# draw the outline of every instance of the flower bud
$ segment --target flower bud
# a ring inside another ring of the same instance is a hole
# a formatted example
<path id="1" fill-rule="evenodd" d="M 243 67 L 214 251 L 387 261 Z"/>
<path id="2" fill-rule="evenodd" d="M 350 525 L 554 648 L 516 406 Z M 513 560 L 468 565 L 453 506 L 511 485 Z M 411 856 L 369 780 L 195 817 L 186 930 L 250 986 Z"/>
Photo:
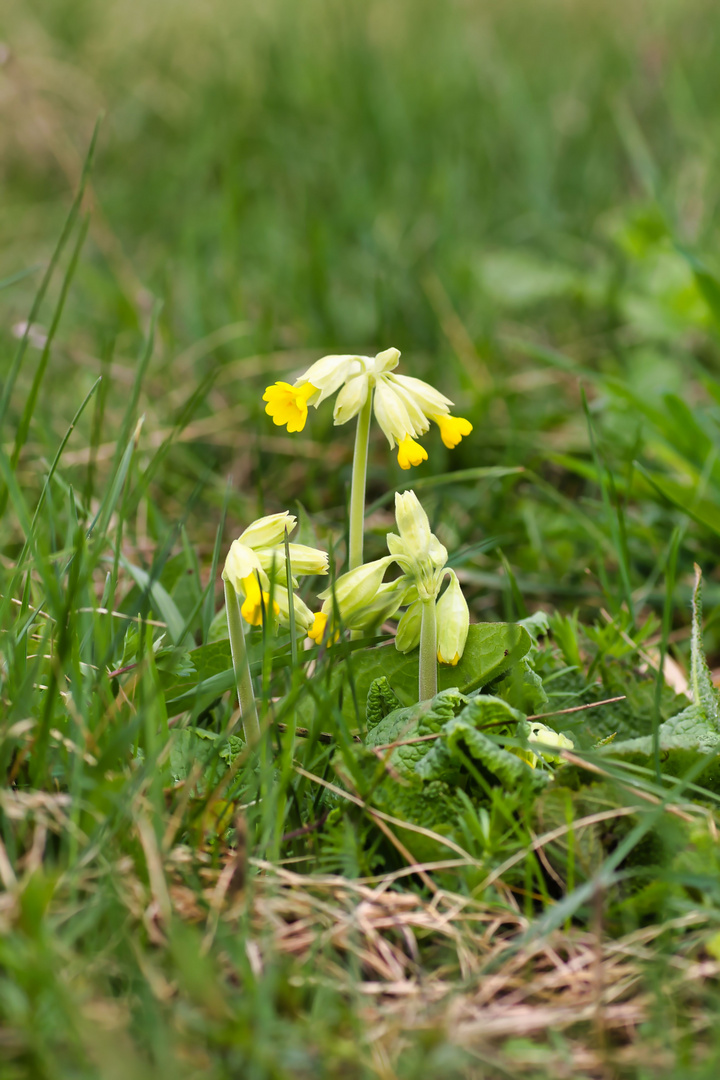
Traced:
<path id="1" fill-rule="evenodd" d="M 529 744 L 540 744 L 541 748 L 538 752 L 547 762 L 558 762 L 561 757 L 560 753 L 553 753 L 552 748 L 557 748 L 558 752 L 564 749 L 574 749 L 574 744 L 572 740 L 564 735 L 539 722 L 524 722 L 521 733 L 525 735 Z"/>
<path id="2" fill-rule="evenodd" d="M 394 369 L 398 364 L 400 356 L 400 351 L 393 347 L 391 347 L 377 354 L 372 361 L 372 374 L 387 373 Z"/>
<path id="3" fill-rule="evenodd" d="M 328 556 L 326 552 L 309 546 L 290 543 L 288 546 L 292 576 L 301 575 L 310 575 L 328 574 Z M 286 566 L 284 547 L 278 553 L 284 570 Z"/>
<path id="4" fill-rule="evenodd" d="M 438 661 L 455 666 L 462 657 L 468 635 L 469 623 L 469 610 L 455 572 L 451 570 L 451 580 L 446 590 L 437 602 L 436 611 L 437 623 Z"/>
<path id="5" fill-rule="evenodd" d="M 344 625 L 353 630 L 372 631 L 395 614 L 402 603 L 406 588 L 406 582 L 402 578 L 395 581 L 380 585 L 372 601 L 349 618 Z"/>
<path id="6" fill-rule="evenodd" d="M 304 634 L 313 626 L 315 616 L 302 599 L 280 584 L 274 584 L 273 589 L 273 599 L 278 608 L 279 620 L 283 625 L 288 626 L 290 621 L 289 610 L 290 601 L 293 602 L 296 627 Z"/>
<path id="7" fill-rule="evenodd" d="M 297 522 L 295 516 L 286 511 L 280 513 L 263 517 L 252 523 L 241 535 L 238 542 L 249 548 L 254 549 L 275 546 L 284 542 L 285 530 L 289 533 L 294 529 Z"/>
<path id="8" fill-rule="evenodd" d="M 391 448 L 408 436 L 414 436 L 421 433 L 414 428 L 406 407 L 400 396 L 384 381 L 379 381 L 375 386 L 374 411 L 379 424 L 388 439 Z"/>
<path id="9" fill-rule="evenodd" d="M 397 524 L 405 554 L 411 559 L 420 560 L 428 556 L 432 535 L 427 515 L 413 491 L 407 491 L 402 493 L 397 492 L 395 496 L 395 512 Z"/>
<path id="10" fill-rule="evenodd" d="M 346 625 L 351 625 L 354 619 L 362 613 L 363 609 L 370 607 L 375 599 L 381 586 L 383 577 L 389 564 L 394 561 L 392 556 L 385 557 L 362 565 L 340 576 L 332 587 L 319 594 L 319 598 L 324 601 L 322 609 L 327 615 L 333 616 L 336 604 L 342 620 Z"/>
<path id="11" fill-rule="evenodd" d="M 320 391 L 319 398 L 311 403 L 316 406 L 337 391 L 346 380 L 362 372 L 365 368 L 365 362 L 368 358 L 347 354 L 340 355 L 329 355 L 320 359 L 310 366 L 302 376 L 302 380 L 310 383 Z"/>
<path id="12" fill-rule="evenodd" d="M 424 381 L 413 377 L 393 374 L 389 377 L 389 381 L 393 386 L 402 390 L 405 398 L 412 396 L 417 406 L 427 415 L 446 413 L 453 404 L 451 400 Z"/>
<path id="13" fill-rule="evenodd" d="M 395 645 L 397 650 L 404 654 L 417 647 L 420 640 L 422 616 L 422 602 L 418 600 L 407 609 L 399 620 L 395 640 Z"/>
<path id="14" fill-rule="evenodd" d="M 334 425 L 341 425 L 347 422 L 357 414 L 366 402 L 369 389 L 369 382 L 367 374 L 361 374 L 348 379 L 338 394 L 334 409 Z"/>
<path id="15" fill-rule="evenodd" d="M 229 581 L 237 593 L 244 592 L 243 580 L 258 573 L 260 577 L 263 588 L 269 587 L 269 582 L 258 557 L 252 549 L 238 540 L 233 541 L 228 553 L 222 575 L 225 580 Z"/>

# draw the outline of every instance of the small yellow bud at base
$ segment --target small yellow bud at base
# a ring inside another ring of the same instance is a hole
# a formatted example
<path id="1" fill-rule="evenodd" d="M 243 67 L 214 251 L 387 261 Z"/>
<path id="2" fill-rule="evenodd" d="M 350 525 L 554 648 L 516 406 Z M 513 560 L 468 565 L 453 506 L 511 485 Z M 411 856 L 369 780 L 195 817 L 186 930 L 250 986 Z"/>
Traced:
<path id="1" fill-rule="evenodd" d="M 268 593 L 262 592 L 255 575 L 250 575 L 242 580 L 245 598 L 241 608 L 241 615 L 249 625 L 258 626 L 262 625 L 263 607 L 267 612 L 270 598 Z M 279 605 L 273 600 L 273 611 L 276 617 L 279 613 Z"/>
<path id="2" fill-rule="evenodd" d="M 319 645 L 323 637 L 328 619 L 328 615 L 322 611 L 315 614 L 312 627 L 308 631 L 308 637 Z"/>
<path id="3" fill-rule="evenodd" d="M 266 389 L 262 399 L 267 402 L 265 409 L 266 413 L 273 419 L 273 423 L 278 426 L 286 425 L 289 433 L 303 431 L 306 422 L 308 411 L 308 399 L 315 393 L 317 388 L 308 382 L 299 387 L 280 381 Z"/>
<path id="4" fill-rule="evenodd" d="M 413 466 L 417 466 L 427 459 L 428 455 L 425 449 L 418 443 L 408 435 L 402 439 L 398 445 L 398 463 L 403 470 L 408 470 Z"/>
<path id="5" fill-rule="evenodd" d="M 472 424 L 466 419 L 461 417 L 456 417 L 449 415 L 439 414 L 432 417 L 439 427 L 442 440 L 445 446 L 450 449 L 455 448 L 460 442 L 463 437 L 468 435 L 472 432 L 473 428 Z"/>
<path id="6" fill-rule="evenodd" d="M 438 650 L 437 654 L 437 658 L 440 663 L 448 664 L 452 666 L 456 666 L 460 660 L 460 656 L 458 652 L 455 653 L 454 657 L 450 659 L 446 659 L 442 656 L 440 651 Z"/>

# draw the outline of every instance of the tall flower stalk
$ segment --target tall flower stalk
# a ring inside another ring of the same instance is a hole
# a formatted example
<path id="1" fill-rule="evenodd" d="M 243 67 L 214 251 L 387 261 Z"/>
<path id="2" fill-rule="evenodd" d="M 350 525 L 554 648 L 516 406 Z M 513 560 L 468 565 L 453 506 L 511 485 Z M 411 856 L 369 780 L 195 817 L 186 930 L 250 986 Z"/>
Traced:
<path id="1" fill-rule="evenodd" d="M 431 597 L 422 601 L 422 611 L 419 650 L 419 701 L 428 700 L 437 695 L 437 623 L 435 598 Z"/>
<path id="2" fill-rule="evenodd" d="M 351 571 L 362 564 L 364 548 L 364 532 L 365 498 L 373 392 L 370 388 L 365 403 L 358 414 L 353 459 L 349 516 L 349 537 L 348 566 Z"/>
<path id="3" fill-rule="evenodd" d="M 224 583 L 226 614 L 233 666 L 245 741 L 250 745 L 256 744 L 260 736 L 260 728 L 251 677 L 238 595 L 232 583 L 225 577 Z"/>

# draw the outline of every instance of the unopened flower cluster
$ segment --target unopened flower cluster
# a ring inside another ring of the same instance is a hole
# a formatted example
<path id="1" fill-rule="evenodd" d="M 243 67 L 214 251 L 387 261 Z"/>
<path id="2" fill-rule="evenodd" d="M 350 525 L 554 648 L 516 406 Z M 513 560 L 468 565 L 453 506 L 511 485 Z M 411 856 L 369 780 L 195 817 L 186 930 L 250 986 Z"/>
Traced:
<path id="1" fill-rule="evenodd" d="M 327 355 L 313 364 L 292 384 L 280 381 L 267 388 L 263 396 L 268 414 L 278 426 L 286 425 L 289 433 L 303 431 L 310 405 L 316 408 L 329 397 L 337 393 L 334 410 L 334 425 L 342 425 L 356 417 L 372 393 L 374 414 L 392 449 L 397 445 L 399 466 L 405 470 L 427 459 L 427 452 L 416 439 L 428 432 L 431 421 L 438 425 L 443 443 L 453 449 L 473 428 L 468 420 L 449 414 L 453 402 L 423 380 L 395 373 L 401 353 L 395 348 L 389 348 L 372 357 L 353 355 Z"/>
<path id="2" fill-rule="evenodd" d="M 292 603 L 296 625 L 317 643 L 335 640 L 341 629 L 372 631 L 406 607 L 398 623 L 395 645 L 404 654 L 419 645 L 423 603 L 436 604 L 438 661 L 454 665 L 461 659 L 468 634 L 469 611 L 455 572 L 447 566 L 448 552 L 431 530 L 428 518 L 413 491 L 396 494 L 396 519 L 398 532 L 387 534 L 388 555 L 341 575 L 332 587 L 318 594 L 323 606 L 315 615 L 295 592 L 298 576 L 328 573 L 328 556 L 317 548 L 288 543 L 291 571 L 291 583 L 287 581 L 285 539 L 297 522 L 288 512 L 258 519 L 232 544 L 222 574 L 243 599 L 241 614 L 250 625 L 259 626 L 265 618 L 273 618 L 287 627 Z M 401 573 L 391 581 L 384 581 L 386 573 L 393 563 Z M 446 577 L 450 582 L 441 594 Z"/>
<path id="3" fill-rule="evenodd" d="M 298 577 L 305 575 L 325 575 L 328 571 L 328 555 L 317 548 L 292 543 L 288 544 L 291 580 L 287 576 L 286 538 L 296 525 L 296 518 L 287 511 L 258 519 L 243 532 L 232 544 L 226 560 L 223 576 L 243 599 L 241 614 L 250 625 L 257 626 L 272 615 L 281 625 L 289 626 L 291 603 L 296 625 L 306 632 L 313 626 L 314 614 L 294 591 L 298 586 Z"/>
<path id="4" fill-rule="evenodd" d="M 309 635 L 319 643 L 325 634 L 333 635 L 340 626 L 352 630 L 372 630 L 397 613 L 401 607 L 408 606 L 399 621 L 395 640 L 396 648 L 405 654 L 419 645 L 423 603 L 436 604 L 438 661 L 455 666 L 462 656 L 468 635 L 469 611 L 455 572 L 447 566 L 448 552 L 431 530 L 427 516 L 413 491 L 395 494 L 397 532 L 387 534 L 388 555 L 347 572 L 337 580 L 334 587 L 319 595 L 323 603 Z M 400 576 L 388 582 L 383 579 L 392 563 L 401 571 Z M 445 578 L 451 579 L 445 591 L 439 596 Z"/>

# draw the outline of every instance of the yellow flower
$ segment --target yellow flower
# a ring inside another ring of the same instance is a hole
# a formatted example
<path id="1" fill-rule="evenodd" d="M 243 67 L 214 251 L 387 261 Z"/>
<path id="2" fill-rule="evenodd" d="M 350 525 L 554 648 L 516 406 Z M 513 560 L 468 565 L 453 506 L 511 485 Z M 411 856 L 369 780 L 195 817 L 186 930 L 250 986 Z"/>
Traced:
<path id="1" fill-rule="evenodd" d="M 304 430 L 309 405 L 317 408 L 330 396 L 337 394 L 334 412 L 334 425 L 343 425 L 358 415 L 372 394 L 374 415 L 391 448 L 400 445 L 399 460 L 402 468 L 407 469 L 427 459 L 427 455 L 413 440 L 427 433 L 431 419 L 438 423 L 446 446 L 453 447 L 473 429 L 467 420 L 449 416 L 452 401 L 423 380 L 395 373 L 401 353 L 395 348 L 388 348 L 373 357 L 347 354 L 326 356 L 313 363 L 297 380 L 295 386 L 280 381 L 265 390 L 266 411 L 277 425 L 287 424 L 288 432 Z"/>
<path id="2" fill-rule="evenodd" d="M 326 613 L 320 611 L 315 614 L 312 627 L 308 631 L 308 637 L 314 641 L 319 645 L 324 634 L 328 618 Z"/>
<path id="3" fill-rule="evenodd" d="M 242 580 L 243 590 L 245 594 L 245 599 L 241 608 L 241 613 L 246 622 L 253 626 L 258 626 L 262 625 L 263 609 L 268 610 L 270 599 L 269 594 L 261 591 L 256 575 L 250 575 Z M 273 611 L 276 617 L 279 613 L 279 605 L 273 600 Z"/>
<path id="4" fill-rule="evenodd" d="M 290 581 L 287 580 L 285 537 L 296 525 L 296 517 L 286 512 L 262 517 L 252 523 L 230 547 L 223 571 L 223 579 L 230 583 L 238 595 L 245 597 L 241 609 L 242 616 L 252 626 L 262 625 L 263 609 L 269 615 L 270 593 L 273 599 L 272 613 L 284 627 L 290 624 L 290 606 L 293 610 L 296 625 L 304 632 L 313 625 L 313 614 L 304 602 L 292 591 L 298 586 L 297 577 L 308 574 L 327 574 L 329 558 L 325 552 L 305 545 L 288 543 L 290 561 Z"/>
<path id="5" fill-rule="evenodd" d="M 308 400 L 318 389 L 309 382 L 296 386 L 280 381 L 266 389 L 262 399 L 267 402 L 265 410 L 268 415 L 272 417 L 274 424 L 278 426 L 286 425 L 289 433 L 302 431 L 306 423 L 308 412 Z"/>
<path id="6" fill-rule="evenodd" d="M 457 446 L 463 437 L 468 435 L 472 432 L 473 428 L 472 424 L 465 418 L 448 415 L 436 414 L 431 417 L 439 425 L 442 441 L 447 448 L 452 449 Z"/>
<path id="7" fill-rule="evenodd" d="M 420 465 L 422 461 L 427 460 L 428 456 L 424 448 L 410 436 L 406 435 L 398 444 L 398 463 L 403 470 L 408 470 L 412 466 Z"/>

